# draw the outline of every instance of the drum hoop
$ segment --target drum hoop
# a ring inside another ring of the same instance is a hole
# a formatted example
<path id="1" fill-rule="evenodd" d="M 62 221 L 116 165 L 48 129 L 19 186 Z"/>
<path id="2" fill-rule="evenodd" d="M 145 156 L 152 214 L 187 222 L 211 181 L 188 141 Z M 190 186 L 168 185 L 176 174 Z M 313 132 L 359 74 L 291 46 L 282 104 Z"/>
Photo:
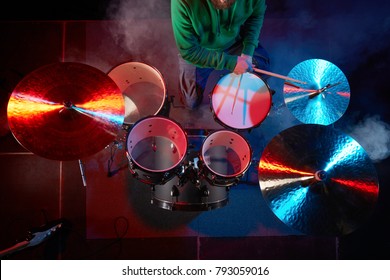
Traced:
<path id="1" fill-rule="evenodd" d="M 215 131 L 214 131 L 208 135 L 201 145 L 199 158 L 200 160 L 207 169 L 212 173 L 220 177 L 227 179 L 239 178 L 240 177 L 249 169 L 251 162 L 252 154 L 253 152 L 251 147 L 249 143 L 244 137 L 237 133 L 230 130 L 220 129 Z M 249 153 L 249 160 L 247 165 L 242 170 L 240 173 L 236 173 L 231 175 L 221 174 L 212 170 L 209 167 L 205 162 L 203 155 L 203 150 L 204 144 L 209 136 L 221 132 L 221 131 L 226 132 L 234 133 L 235 134 L 244 141 L 247 145 Z"/>
<path id="2" fill-rule="evenodd" d="M 110 77 L 110 73 L 115 69 L 117 69 L 122 66 L 133 64 L 138 65 L 142 65 L 147 67 L 151 69 L 159 76 L 163 91 L 163 96 L 161 104 L 160 103 L 158 110 L 152 115 L 154 116 L 158 115 L 158 113 L 162 111 L 164 106 L 165 106 L 166 102 L 168 102 L 167 88 L 166 83 L 162 74 L 155 66 L 145 63 L 138 61 L 127 61 L 118 64 L 110 68 L 107 72 L 107 76 L 109 77 L 116 83 L 114 79 Z"/>
<path id="3" fill-rule="evenodd" d="M 227 205 L 229 200 L 229 198 L 228 197 L 216 201 L 200 203 L 177 202 L 168 201 L 164 200 L 154 197 L 152 197 L 152 204 L 154 204 L 159 207 L 163 209 L 174 211 L 174 210 L 189 211 L 202 211 L 211 210 L 223 207 Z"/>
<path id="4" fill-rule="evenodd" d="M 261 123 L 266 119 L 264 118 L 263 120 L 256 124 L 250 127 L 246 128 L 239 128 L 231 126 L 225 123 L 221 120 L 218 117 L 214 109 L 213 102 L 213 95 L 216 87 L 219 83 L 220 80 L 231 73 L 225 75 L 217 82 L 213 88 L 213 89 L 209 95 L 210 105 L 210 109 L 212 113 L 214 120 L 218 122 L 218 123 L 226 128 L 238 131 L 245 131 L 249 130 L 253 128 L 256 128 L 261 125 Z M 268 84 L 261 77 L 261 76 L 255 73 L 248 73 L 255 76 L 264 82 L 265 85 L 267 89 L 268 94 L 270 98 L 270 101 L 267 108 L 268 112 L 266 116 L 268 116 L 270 112 L 272 105 L 272 98 L 271 89 Z"/>
<path id="5" fill-rule="evenodd" d="M 128 159 L 132 161 L 135 164 L 142 170 L 148 172 L 156 174 L 163 174 L 169 172 L 178 168 L 181 163 L 185 160 L 187 151 L 188 149 L 188 142 L 187 135 L 185 131 L 182 127 L 181 124 L 174 120 L 167 117 L 161 116 L 156 116 L 152 115 L 154 116 L 148 116 L 141 118 L 134 123 L 129 129 L 126 136 L 125 148 L 126 152 L 128 155 Z M 128 139 L 133 128 L 140 123 L 146 120 L 147 119 L 164 119 L 170 121 L 176 125 L 178 126 L 178 127 L 182 132 L 185 137 L 184 138 L 186 142 L 184 146 L 185 146 L 185 150 L 181 158 L 175 165 L 168 169 L 164 170 L 155 170 L 147 168 L 141 165 L 132 157 L 131 153 L 129 153 L 128 144 Z"/>

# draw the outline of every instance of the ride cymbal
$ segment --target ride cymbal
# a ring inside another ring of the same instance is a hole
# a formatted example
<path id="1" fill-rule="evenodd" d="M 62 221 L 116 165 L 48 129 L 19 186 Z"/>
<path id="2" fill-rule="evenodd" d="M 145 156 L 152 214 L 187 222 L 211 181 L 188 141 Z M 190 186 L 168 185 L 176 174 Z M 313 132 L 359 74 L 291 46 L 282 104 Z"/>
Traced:
<path id="1" fill-rule="evenodd" d="M 350 88 L 347 79 L 341 70 L 335 65 L 328 61 L 320 59 L 309 59 L 298 64 L 289 72 L 288 77 L 299 79 L 306 81 L 306 85 L 297 85 L 289 82 L 285 82 L 283 90 L 285 103 L 290 112 L 301 122 L 307 124 L 313 124 L 328 125 L 333 123 L 342 117 L 349 105 L 350 93 Z"/>
<path id="2" fill-rule="evenodd" d="M 101 150 L 114 140 L 123 123 L 124 117 L 124 103 L 122 94 L 116 83 L 104 73 L 93 67 L 85 64 L 72 62 L 61 62 L 43 66 L 27 75 L 17 84 L 10 97 L 7 109 L 8 122 L 12 133 L 22 146 L 33 153 L 46 158 L 56 160 L 74 160 L 93 155 Z"/>
<path id="3" fill-rule="evenodd" d="M 376 204 L 379 191 L 378 180 L 376 171 L 370 159 L 362 147 L 352 138 L 328 126 L 309 124 L 303 124 L 286 129 L 272 139 L 266 147 L 261 157 L 258 173 L 260 188 L 263 196 L 268 205 L 277 217 L 287 225 L 303 233 L 313 235 L 342 235 L 350 233 L 366 222 L 372 213 Z"/>

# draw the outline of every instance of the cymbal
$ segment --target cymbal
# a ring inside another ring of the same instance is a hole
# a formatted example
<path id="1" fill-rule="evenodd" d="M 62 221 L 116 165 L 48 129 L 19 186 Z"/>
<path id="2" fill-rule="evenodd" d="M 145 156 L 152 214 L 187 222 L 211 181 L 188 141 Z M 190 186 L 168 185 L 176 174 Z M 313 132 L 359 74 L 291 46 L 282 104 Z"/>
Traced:
<path id="1" fill-rule="evenodd" d="M 333 123 L 343 116 L 348 107 L 350 98 L 350 89 L 348 81 L 343 72 L 337 66 L 330 62 L 322 59 L 309 59 L 298 64 L 289 72 L 288 77 L 299 79 L 306 81 L 306 85 L 297 85 L 293 83 L 286 82 L 283 89 L 284 93 L 284 100 L 287 107 L 296 118 L 303 123 L 308 124 L 313 124 L 328 125 Z"/>
<path id="2" fill-rule="evenodd" d="M 18 142 L 25 148 L 33 153 L 48 159 L 59 160 L 74 160 L 93 155 L 101 150 L 114 140 L 123 123 L 124 117 L 124 102 L 122 94 L 116 83 L 100 70 L 86 64 L 71 62 L 61 62 L 46 65 L 39 68 L 25 76 L 17 85 L 13 91 L 8 103 L 7 114 L 10 129 Z"/>
<path id="3" fill-rule="evenodd" d="M 274 214 L 287 225 L 303 233 L 311 235 L 328 235 L 335 236 L 349 234 L 366 222 L 373 212 L 377 201 L 379 190 L 377 174 L 373 164 L 363 148 L 351 137 L 328 126 L 312 124 L 302 124 L 287 129 L 283 131 L 269 142 L 261 156 L 258 171 L 259 184 L 263 197 Z"/>

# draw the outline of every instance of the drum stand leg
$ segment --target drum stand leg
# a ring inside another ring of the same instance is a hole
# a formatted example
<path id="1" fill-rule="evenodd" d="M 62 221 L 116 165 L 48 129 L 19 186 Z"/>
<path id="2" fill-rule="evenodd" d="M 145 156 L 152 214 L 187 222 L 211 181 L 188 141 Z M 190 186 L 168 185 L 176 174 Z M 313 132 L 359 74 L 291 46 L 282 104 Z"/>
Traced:
<path id="1" fill-rule="evenodd" d="M 83 186 L 86 187 L 87 185 L 85 173 L 84 163 L 79 159 L 78 161 L 80 169 L 81 176 L 82 178 Z"/>

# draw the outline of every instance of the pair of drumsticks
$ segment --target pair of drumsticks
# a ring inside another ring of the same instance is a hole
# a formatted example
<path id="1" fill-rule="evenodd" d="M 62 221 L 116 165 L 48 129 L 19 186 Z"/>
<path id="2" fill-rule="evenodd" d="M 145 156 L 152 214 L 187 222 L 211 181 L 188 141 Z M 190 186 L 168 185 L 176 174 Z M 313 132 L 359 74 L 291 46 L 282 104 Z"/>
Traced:
<path id="1" fill-rule="evenodd" d="M 253 69 L 255 72 L 265 74 L 271 76 L 298 83 L 303 84 L 307 84 L 306 82 L 298 80 L 285 76 L 275 73 L 260 69 L 254 67 Z M 236 92 L 235 95 L 232 107 L 231 114 L 233 114 L 233 112 L 235 105 L 238 93 L 241 83 L 242 77 L 243 75 L 241 74 L 239 78 L 239 79 Z"/>

